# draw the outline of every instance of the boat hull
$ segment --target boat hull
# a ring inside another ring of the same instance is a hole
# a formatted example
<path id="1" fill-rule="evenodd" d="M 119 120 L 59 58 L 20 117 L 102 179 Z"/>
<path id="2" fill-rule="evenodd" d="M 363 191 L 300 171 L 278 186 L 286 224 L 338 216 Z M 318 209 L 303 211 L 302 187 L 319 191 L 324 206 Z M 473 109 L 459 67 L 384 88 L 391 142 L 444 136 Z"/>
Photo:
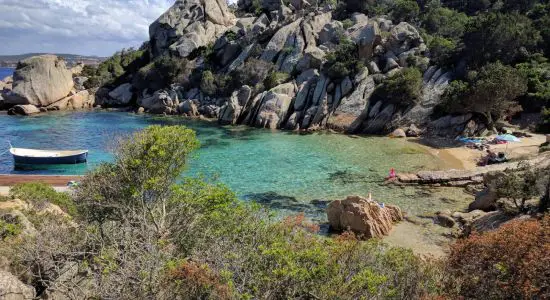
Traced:
<path id="1" fill-rule="evenodd" d="M 88 152 L 78 154 L 58 157 L 40 157 L 20 156 L 12 153 L 15 165 L 45 165 L 52 164 L 50 165 L 59 164 L 73 164 L 86 163 L 87 159 Z"/>

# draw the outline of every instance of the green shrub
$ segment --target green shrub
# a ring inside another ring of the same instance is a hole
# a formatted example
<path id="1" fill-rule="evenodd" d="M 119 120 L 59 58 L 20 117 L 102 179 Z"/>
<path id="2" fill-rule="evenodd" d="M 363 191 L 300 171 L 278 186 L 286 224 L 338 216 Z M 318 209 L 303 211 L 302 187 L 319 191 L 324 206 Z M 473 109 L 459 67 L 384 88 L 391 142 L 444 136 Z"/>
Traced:
<path id="1" fill-rule="evenodd" d="M 342 79 L 347 76 L 353 76 L 359 72 L 364 66 L 363 62 L 359 61 L 357 46 L 351 41 L 347 39 L 342 39 L 335 51 L 331 52 L 326 55 L 326 61 L 322 68 L 328 76 L 333 79 L 338 80 Z"/>
<path id="2" fill-rule="evenodd" d="M 433 62 L 438 65 L 448 65 L 452 63 L 452 60 L 457 51 L 457 46 L 454 41 L 440 37 L 435 37 L 430 40 L 428 45 Z"/>
<path id="3" fill-rule="evenodd" d="M 478 67 L 488 62 L 494 62 L 498 60 L 505 64 L 510 64 L 522 59 L 524 55 L 522 51 L 535 49 L 540 39 L 540 35 L 529 18 L 523 15 L 515 14 L 487 13 L 471 18 L 464 35 L 465 55 L 469 60 L 472 66 Z"/>
<path id="4" fill-rule="evenodd" d="M 346 19 L 342 21 L 343 28 L 347 30 L 349 28 L 353 26 L 353 21 L 350 19 Z"/>
<path id="5" fill-rule="evenodd" d="M 103 86 L 117 86 L 129 80 L 133 74 L 137 72 L 141 68 L 149 63 L 150 58 L 147 50 L 143 49 L 137 50 L 130 48 L 118 52 L 101 63 L 96 67 L 85 67 L 83 71 L 83 76 L 89 77 L 89 80 L 84 83 L 85 88 L 91 88 Z"/>
<path id="6" fill-rule="evenodd" d="M 412 67 L 414 68 L 406 68 L 400 72 L 386 79 L 374 92 L 374 96 L 382 100 L 387 103 L 390 103 L 402 106 L 407 106 L 416 103 L 420 101 L 422 89 L 422 74 L 419 69 Z"/>
<path id="7" fill-rule="evenodd" d="M 210 70 L 207 70 L 202 73 L 201 83 L 200 84 L 200 89 L 205 93 L 209 95 L 216 95 L 217 87 L 215 83 L 214 75 L 213 74 Z"/>
<path id="8" fill-rule="evenodd" d="M 400 22 L 412 22 L 418 17 L 420 9 L 417 2 L 413 0 L 398 0 L 394 2 L 391 13 L 392 19 L 396 20 L 396 24 Z"/>
<path id="9" fill-rule="evenodd" d="M 290 78 L 290 75 L 286 73 L 282 72 L 271 72 L 265 79 L 263 82 L 265 89 L 268 90 L 285 82 Z"/>
<path id="10" fill-rule="evenodd" d="M 77 216 L 77 211 L 76 206 L 69 194 L 62 192 L 58 192 L 49 185 L 41 183 L 24 183 L 13 186 L 10 190 L 10 196 L 13 198 L 20 199 L 35 204 L 47 202 L 57 205 L 65 212 L 72 216 Z"/>
<path id="11" fill-rule="evenodd" d="M 250 58 L 242 65 L 233 72 L 232 71 L 232 76 L 234 79 L 233 85 L 236 86 L 245 84 L 255 88 L 258 85 L 263 83 L 267 76 L 272 72 L 274 65 L 271 63 L 260 59 Z"/>
<path id="12" fill-rule="evenodd" d="M 135 88 L 140 91 L 147 89 L 154 91 L 168 87 L 174 83 L 185 85 L 189 84 L 189 78 L 193 65 L 186 59 L 167 56 L 161 56 L 154 61 L 139 69 L 139 70 L 134 77 L 132 83 Z"/>
<path id="13" fill-rule="evenodd" d="M 458 81 L 451 84 L 451 87 L 443 96 L 444 107 L 448 113 L 475 113 L 479 114 L 485 118 L 488 125 L 493 126 L 494 120 L 498 120 L 503 117 L 509 112 L 513 112 L 517 104 L 516 99 L 527 91 L 527 80 L 516 69 L 498 62 L 484 66 L 479 72 L 471 72 L 468 79 L 468 84 Z"/>
<path id="14" fill-rule="evenodd" d="M 18 223 L 16 223 L 8 222 L 4 220 L 4 216 L 0 216 L 0 241 L 3 241 L 8 238 L 11 237 L 19 235 L 22 231 L 22 226 Z"/>

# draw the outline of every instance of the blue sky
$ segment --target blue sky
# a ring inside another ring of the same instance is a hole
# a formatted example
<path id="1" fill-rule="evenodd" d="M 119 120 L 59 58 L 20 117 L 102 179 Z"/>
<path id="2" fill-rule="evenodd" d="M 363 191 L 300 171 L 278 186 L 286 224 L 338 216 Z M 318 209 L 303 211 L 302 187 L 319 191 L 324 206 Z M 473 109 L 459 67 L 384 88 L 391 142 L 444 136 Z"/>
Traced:
<path id="1" fill-rule="evenodd" d="M 0 0 L 0 55 L 35 52 L 60 53 L 107 56 L 123 48 L 140 45 L 143 41 L 148 40 L 148 26 L 173 4 L 176 0 Z"/>

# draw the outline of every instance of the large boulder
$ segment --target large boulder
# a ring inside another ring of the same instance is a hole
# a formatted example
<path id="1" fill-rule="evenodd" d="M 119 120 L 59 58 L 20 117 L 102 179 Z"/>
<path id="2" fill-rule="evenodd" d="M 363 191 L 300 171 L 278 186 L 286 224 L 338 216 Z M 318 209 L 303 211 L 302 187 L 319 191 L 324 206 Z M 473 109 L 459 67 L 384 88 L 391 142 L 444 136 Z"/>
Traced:
<path id="1" fill-rule="evenodd" d="M 33 288 L 24 284 L 16 277 L 10 273 L 4 271 L 0 271 L 0 299 L 5 300 L 29 300 L 34 299 L 35 293 Z"/>
<path id="2" fill-rule="evenodd" d="M 474 201 L 469 204 L 468 210 L 471 211 L 475 210 L 490 211 L 495 210 L 497 205 L 498 195 L 494 187 L 489 186 L 484 189 L 476 194 Z"/>
<path id="3" fill-rule="evenodd" d="M 226 1 L 222 0 L 177 0 L 174 5 L 153 23 L 149 28 L 150 42 L 152 53 L 155 57 L 171 52 L 185 58 L 196 49 L 200 47 L 205 46 L 213 42 L 236 23 L 236 17 L 229 11 Z"/>
<path id="4" fill-rule="evenodd" d="M 177 113 L 179 104 L 177 100 L 172 98 L 168 92 L 162 90 L 155 92 L 152 96 L 148 96 L 143 98 L 138 101 L 138 105 L 144 108 L 147 112 L 155 114 L 172 114 Z"/>
<path id="5" fill-rule="evenodd" d="M 260 104 L 256 116 L 253 120 L 253 125 L 259 127 L 275 129 L 277 128 L 281 128 L 282 123 L 286 118 L 289 107 L 296 92 L 296 87 L 293 81 L 275 87 L 269 91 L 265 93 L 259 102 Z"/>
<path id="6" fill-rule="evenodd" d="M 284 48 L 287 43 L 287 40 L 293 40 L 296 38 L 296 34 L 299 33 L 300 26 L 302 19 L 298 19 L 298 20 L 283 27 L 276 32 L 271 39 L 264 50 L 261 56 L 261 59 L 269 62 L 273 62 L 278 55 Z"/>
<path id="7" fill-rule="evenodd" d="M 49 110 L 77 110 L 91 108 L 95 105 L 95 96 L 90 94 L 88 90 L 84 90 L 64 98 L 46 107 L 48 111 Z"/>
<path id="8" fill-rule="evenodd" d="M 369 100 L 376 87 L 373 77 L 368 75 L 367 69 L 364 69 L 356 78 L 357 87 L 350 95 L 341 99 L 333 114 L 329 119 L 328 126 L 336 130 L 348 132 L 355 132 L 359 127 L 367 116 L 369 104 Z M 344 85 L 341 88 L 342 91 L 350 89 Z"/>
<path id="9" fill-rule="evenodd" d="M 46 106 L 59 100 L 67 96 L 74 86 L 71 70 L 67 68 L 65 61 L 53 55 L 43 55 L 29 58 L 20 62 L 13 76 L 13 88 L 6 98 L 6 103 L 13 104 L 31 104 L 39 107 Z"/>
<path id="10" fill-rule="evenodd" d="M 402 22 L 392 28 L 390 32 L 389 45 L 391 51 L 396 55 L 398 55 L 410 49 L 418 46 L 423 43 L 423 40 L 416 28 L 408 23 Z"/>
<path id="11" fill-rule="evenodd" d="M 132 99 L 133 98 L 132 85 L 133 84 L 128 83 L 124 83 L 116 88 L 108 94 L 110 98 L 111 99 L 107 101 L 109 102 L 104 104 L 119 106 L 128 105 Z"/>
<path id="12" fill-rule="evenodd" d="M 371 200 L 357 196 L 350 196 L 343 200 L 337 200 L 330 203 L 326 210 L 328 218 L 331 228 L 337 231 L 341 231 L 350 230 L 360 235 L 364 238 L 379 238 L 389 234 L 394 223 L 403 220 L 403 213 L 399 207 L 391 205 L 383 205 Z"/>
<path id="13" fill-rule="evenodd" d="M 367 61 L 371 59 L 373 55 L 375 46 L 381 43 L 381 33 L 377 23 L 375 22 L 368 22 L 365 24 L 359 24 L 355 25 L 349 29 L 349 34 L 352 39 L 358 46 L 358 54 L 360 59 Z"/>

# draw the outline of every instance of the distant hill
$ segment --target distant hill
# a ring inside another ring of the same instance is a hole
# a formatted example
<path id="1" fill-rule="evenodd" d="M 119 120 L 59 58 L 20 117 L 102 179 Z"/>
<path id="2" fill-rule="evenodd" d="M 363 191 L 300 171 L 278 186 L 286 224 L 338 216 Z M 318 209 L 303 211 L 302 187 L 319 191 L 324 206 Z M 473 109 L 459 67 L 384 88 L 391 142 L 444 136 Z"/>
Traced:
<path id="1" fill-rule="evenodd" d="M 69 65 L 73 65 L 81 62 L 85 64 L 92 65 L 96 65 L 105 60 L 107 58 L 95 56 L 89 56 L 70 54 L 53 54 L 63 58 Z M 40 55 L 49 54 L 51 53 L 25 53 L 27 54 L 13 55 L 0 55 L 0 67 L 16 67 L 18 62 L 25 59 L 30 57 Z"/>

